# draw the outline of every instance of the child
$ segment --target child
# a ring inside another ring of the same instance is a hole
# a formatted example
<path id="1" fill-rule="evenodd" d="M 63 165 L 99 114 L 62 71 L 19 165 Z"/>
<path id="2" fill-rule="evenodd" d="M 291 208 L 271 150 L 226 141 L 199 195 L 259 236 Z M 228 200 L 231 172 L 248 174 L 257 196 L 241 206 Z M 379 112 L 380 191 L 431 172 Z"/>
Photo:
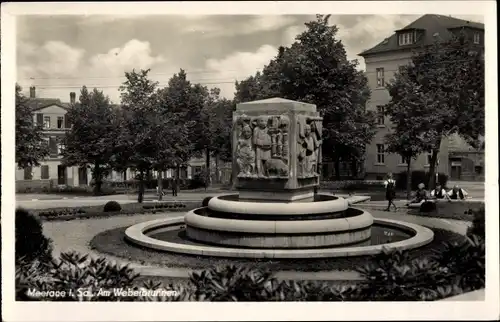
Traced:
<path id="1" fill-rule="evenodd" d="M 396 196 L 395 187 L 395 183 L 396 183 L 393 177 L 392 173 L 389 173 L 386 180 L 385 179 L 384 183 L 386 190 L 386 199 L 388 202 L 388 206 L 386 210 L 386 211 L 390 211 L 390 207 L 392 204 L 397 212 L 397 207 L 394 202 L 394 200 Z"/>

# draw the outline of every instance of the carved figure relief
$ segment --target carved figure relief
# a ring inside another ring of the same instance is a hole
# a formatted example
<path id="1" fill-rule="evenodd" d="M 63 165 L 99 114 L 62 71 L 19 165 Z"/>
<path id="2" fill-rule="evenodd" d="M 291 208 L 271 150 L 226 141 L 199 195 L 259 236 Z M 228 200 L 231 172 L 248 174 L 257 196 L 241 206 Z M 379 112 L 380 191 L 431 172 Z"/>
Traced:
<path id="1" fill-rule="evenodd" d="M 318 168 L 321 161 L 321 157 L 320 153 L 322 140 L 321 139 L 321 118 L 304 118 L 306 117 L 298 119 L 298 127 L 297 158 L 297 173 L 298 177 L 303 178 L 318 176 Z"/>
<path id="2" fill-rule="evenodd" d="M 237 126 L 238 144 L 236 150 L 236 161 L 239 167 L 239 177 L 288 177 L 288 135 L 289 119 L 285 116 L 262 116 L 252 118 L 243 114 L 237 120 Z"/>

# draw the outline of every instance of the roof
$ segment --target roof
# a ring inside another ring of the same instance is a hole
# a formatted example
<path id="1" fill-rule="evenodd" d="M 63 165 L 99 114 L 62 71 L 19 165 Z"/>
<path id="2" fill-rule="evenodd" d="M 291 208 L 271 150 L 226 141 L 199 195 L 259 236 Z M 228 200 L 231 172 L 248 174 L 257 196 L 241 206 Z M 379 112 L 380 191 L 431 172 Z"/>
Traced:
<path id="1" fill-rule="evenodd" d="M 360 53 L 359 56 L 366 56 L 379 53 L 397 50 L 401 50 L 401 48 L 398 44 L 397 33 L 399 31 L 416 29 L 425 30 L 423 38 L 413 45 L 403 47 L 406 49 L 429 45 L 431 45 L 434 41 L 434 34 L 438 33 L 442 40 L 447 40 L 451 39 L 452 34 L 449 29 L 462 28 L 470 28 L 484 30 L 484 24 L 442 15 L 427 14 L 422 16 L 402 29 L 397 30 L 392 35 L 373 47 Z"/>
<path id="2" fill-rule="evenodd" d="M 55 105 L 60 107 L 64 109 L 68 109 L 69 108 L 69 104 L 61 102 L 60 99 L 50 98 L 30 98 L 28 101 L 28 106 L 32 108 L 33 111 L 39 110 L 47 107 Z"/>

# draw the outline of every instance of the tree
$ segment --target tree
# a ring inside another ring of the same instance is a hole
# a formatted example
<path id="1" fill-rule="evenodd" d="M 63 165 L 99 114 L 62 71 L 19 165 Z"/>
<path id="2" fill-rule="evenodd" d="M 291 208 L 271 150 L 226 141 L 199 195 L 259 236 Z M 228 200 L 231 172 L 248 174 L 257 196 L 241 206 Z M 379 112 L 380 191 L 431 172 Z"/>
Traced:
<path id="1" fill-rule="evenodd" d="M 43 127 L 43 124 L 35 124 L 33 112 L 32 108 L 28 105 L 29 101 L 21 92 L 22 88 L 16 84 L 15 97 L 15 107 L 16 123 L 15 127 L 16 131 L 16 162 L 19 168 L 35 167 L 40 165 L 40 161 L 47 157 L 49 154 L 49 148 L 44 139 L 42 131 Z"/>
<path id="2" fill-rule="evenodd" d="M 408 81 L 408 71 L 405 66 L 387 86 L 389 92 L 392 98 L 390 102 L 384 106 L 385 113 L 390 116 L 390 120 L 392 125 L 392 131 L 386 135 L 387 151 L 398 154 L 405 158 L 407 165 L 406 174 L 407 172 L 407 199 L 411 200 L 411 162 L 425 151 L 429 151 L 432 143 L 427 140 L 425 119 L 425 97 L 418 85 Z"/>
<path id="3" fill-rule="evenodd" d="M 370 96 L 370 92 L 365 75 L 356 69 L 358 61 L 348 61 L 343 43 L 336 39 L 337 27 L 328 25 L 329 16 L 317 15 L 317 20 L 306 23 L 307 30 L 296 37 L 296 41 L 288 48 L 280 47 L 277 55 L 264 69 L 262 73 L 237 84 L 237 91 L 235 96 L 239 102 L 276 96 L 316 104 L 318 109 L 323 116 L 323 156 L 335 161 L 337 178 L 340 176 L 339 170 L 341 161 L 355 162 L 362 158 L 366 146 L 371 140 L 375 132 L 375 121 L 373 113 L 365 111 L 365 105 Z M 262 95 L 255 94 L 260 90 L 264 91 Z"/>
<path id="4" fill-rule="evenodd" d="M 115 144 L 115 152 L 121 160 L 120 164 L 126 164 L 131 168 L 136 169 L 139 173 L 137 178 L 139 181 L 138 202 L 142 204 L 144 197 L 144 192 L 145 188 L 144 183 L 146 176 L 156 162 L 158 154 L 157 150 L 158 146 L 157 141 L 158 135 L 155 131 L 159 130 L 157 110 L 158 98 L 156 92 L 158 83 L 153 81 L 148 78 L 149 69 L 147 70 L 133 71 L 125 73 L 126 80 L 119 89 L 121 93 L 122 110 L 120 116 L 121 128 Z"/>
<path id="5" fill-rule="evenodd" d="M 407 75 L 391 86 L 391 105 L 402 105 L 409 104 L 410 99 L 412 105 L 421 104 L 419 116 L 422 121 L 412 124 L 417 132 L 422 133 L 422 140 L 431 143 L 429 150 L 432 154 L 429 169 L 430 175 L 429 188 L 433 188 L 435 184 L 435 171 L 439 150 L 443 139 L 453 134 L 458 134 L 465 138 L 469 143 L 480 142 L 480 137 L 484 135 L 484 60 L 482 56 L 482 50 L 468 41 L 465 33 L 460 32 L 449 41 L 436 41 L 433 45 L 424 48 L 413 55 L 411 63 L 404 71 Z M 419 95 L 414 95 L 417 90 Z"/>
<path id="6" fill-rule="evenodd" d="M 110 103 L 109 98 L 100 91 L 95 88 L 91 92 L 84 86 L 82 86 L 79 102 L 71 106 L 66 115 L 69 121 L 72 125 L 70 130 L 66 134 L 64 138 L 63 163 L 68 166 L 78 165 L 78 166 L 92 169 L 92 177 L 95 183 L 94 188 L 94 195 L 100 195 L 103 179 L 110 173 L 115 140 L 116 126 L 115 118 L 116 114 Z"/>
<path id="7" fill-rule="evenodd" d="M 216 162 L 216 173 L 218 178 L 219 169 L 218 165 L 220 160 L 227 161 L 231 160 L 232 154 L 231 146 L 232 120 L 232 113 L 234 109 L 234 105 L 233 101 L 220 97 L 220 91 L 217 87 L 210 90 L 205 103 L 200 114 L 200 119 L 197 126 L 197 135 L 195 149 L 199 151 L 204 151 L 206 159 L 206 168 L 207 168 L 205 181 L 209 184 L 210 168 L 210 157 L 214 155 Z"/>

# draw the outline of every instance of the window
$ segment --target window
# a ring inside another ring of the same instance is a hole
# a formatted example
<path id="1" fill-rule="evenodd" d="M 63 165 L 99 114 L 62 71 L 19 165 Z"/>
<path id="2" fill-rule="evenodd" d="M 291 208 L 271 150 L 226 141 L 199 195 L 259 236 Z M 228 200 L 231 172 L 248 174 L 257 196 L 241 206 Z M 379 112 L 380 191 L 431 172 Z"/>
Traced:
<path id="1" fill-rule="evenodd" d="M 380 164 L 384 164 L 385 162 L 385 148 L 383 144 L 377 144 L 377 163 Z"/>
<path id="2" fill-rule="evenodd" d="M 57 155 L 61 155 L 64 150 L 64 144 L 59 142 L 58 144 L 57 142 Z"/>
<path id="3" fill-rule="evenodd" d="M 400 164 L 404 164 L 407 165 L 409 160 L 409 158 L 402 155 L 400 155 Z"/>
<path id="4" fill-rule="evenodd" d="M 411 32 L 406 32 L 408 33 L 403 33 L 399 34 L 398 39 L 399 44 L 400 46 L 404 45 L 408 45 L 413 43 L 414 41 L 414 34 Z"/>
<path id="5" fill-rule="evenodd" d="M 33 176 L 32 167 L 28 167 L 24 168 L 24 180 L 32 180 Z"/>
<path id="6" fill-rule="evenodd" d="M 401 65 L 399 66 L 398 67 L 398 72 L 399 74 L 403 74 L 405 72 L 406 68 L 406 67 L 405 65 Z"/>
<path id="7" fill-rule="evenodd" d="M 42 165 L 41 168 L 41 179 L 49 179 L 49 166 L 47 165 Z"/>
<path id="8" fill-rule="evenodd" d="M 473 38 L 473 43 L 475 44 L 479 44 L 480 42 L 480 33 L 474 33 Z"/>
<path id="9" fill-rule="evenodd" d="M 378 68 L 376 69 L 377 83 L 377 87 L 383 87 L 385 86 L 384 73 L 384 68 Z"/>
<path id="10" fill-rule="evenodd" d="M 430 165 L 431 163 L 432 157 L 432 153 L 428 153 L 427 156 L 427 163 L 425 164 Z"/>
<path id="11" fill-rule="evenodd" d="M 51 124 L 50 116 L 44 116 L 43 121 L 44 119 L 43 123 L 44 121 L 43 125 L 44 123 L 44 128 L 50 128 L 50 122 Z"/>
<path id="12" fill-rule="evenodd" d="M 385 122 L 385 118 L 384 111 L 385 113 L 384 106 L 382 105 L 378 106 L 377 107 L 377 124 L 379 125 L 383 125 Z"/>
<path id="13" fill-rule="evenodd" d="M 62 127 L 63 129 L 64 117 L 59 116 L 58 118 L 57 116 L 57 128 L 61 129 Z"/>
<path id="14" fill-rule="evenodd" d="M 40 113 L 36 113 L 36 125 L 38 126 L 42 126 L 44 121 L 44 119 L 43 114 Z"/>

